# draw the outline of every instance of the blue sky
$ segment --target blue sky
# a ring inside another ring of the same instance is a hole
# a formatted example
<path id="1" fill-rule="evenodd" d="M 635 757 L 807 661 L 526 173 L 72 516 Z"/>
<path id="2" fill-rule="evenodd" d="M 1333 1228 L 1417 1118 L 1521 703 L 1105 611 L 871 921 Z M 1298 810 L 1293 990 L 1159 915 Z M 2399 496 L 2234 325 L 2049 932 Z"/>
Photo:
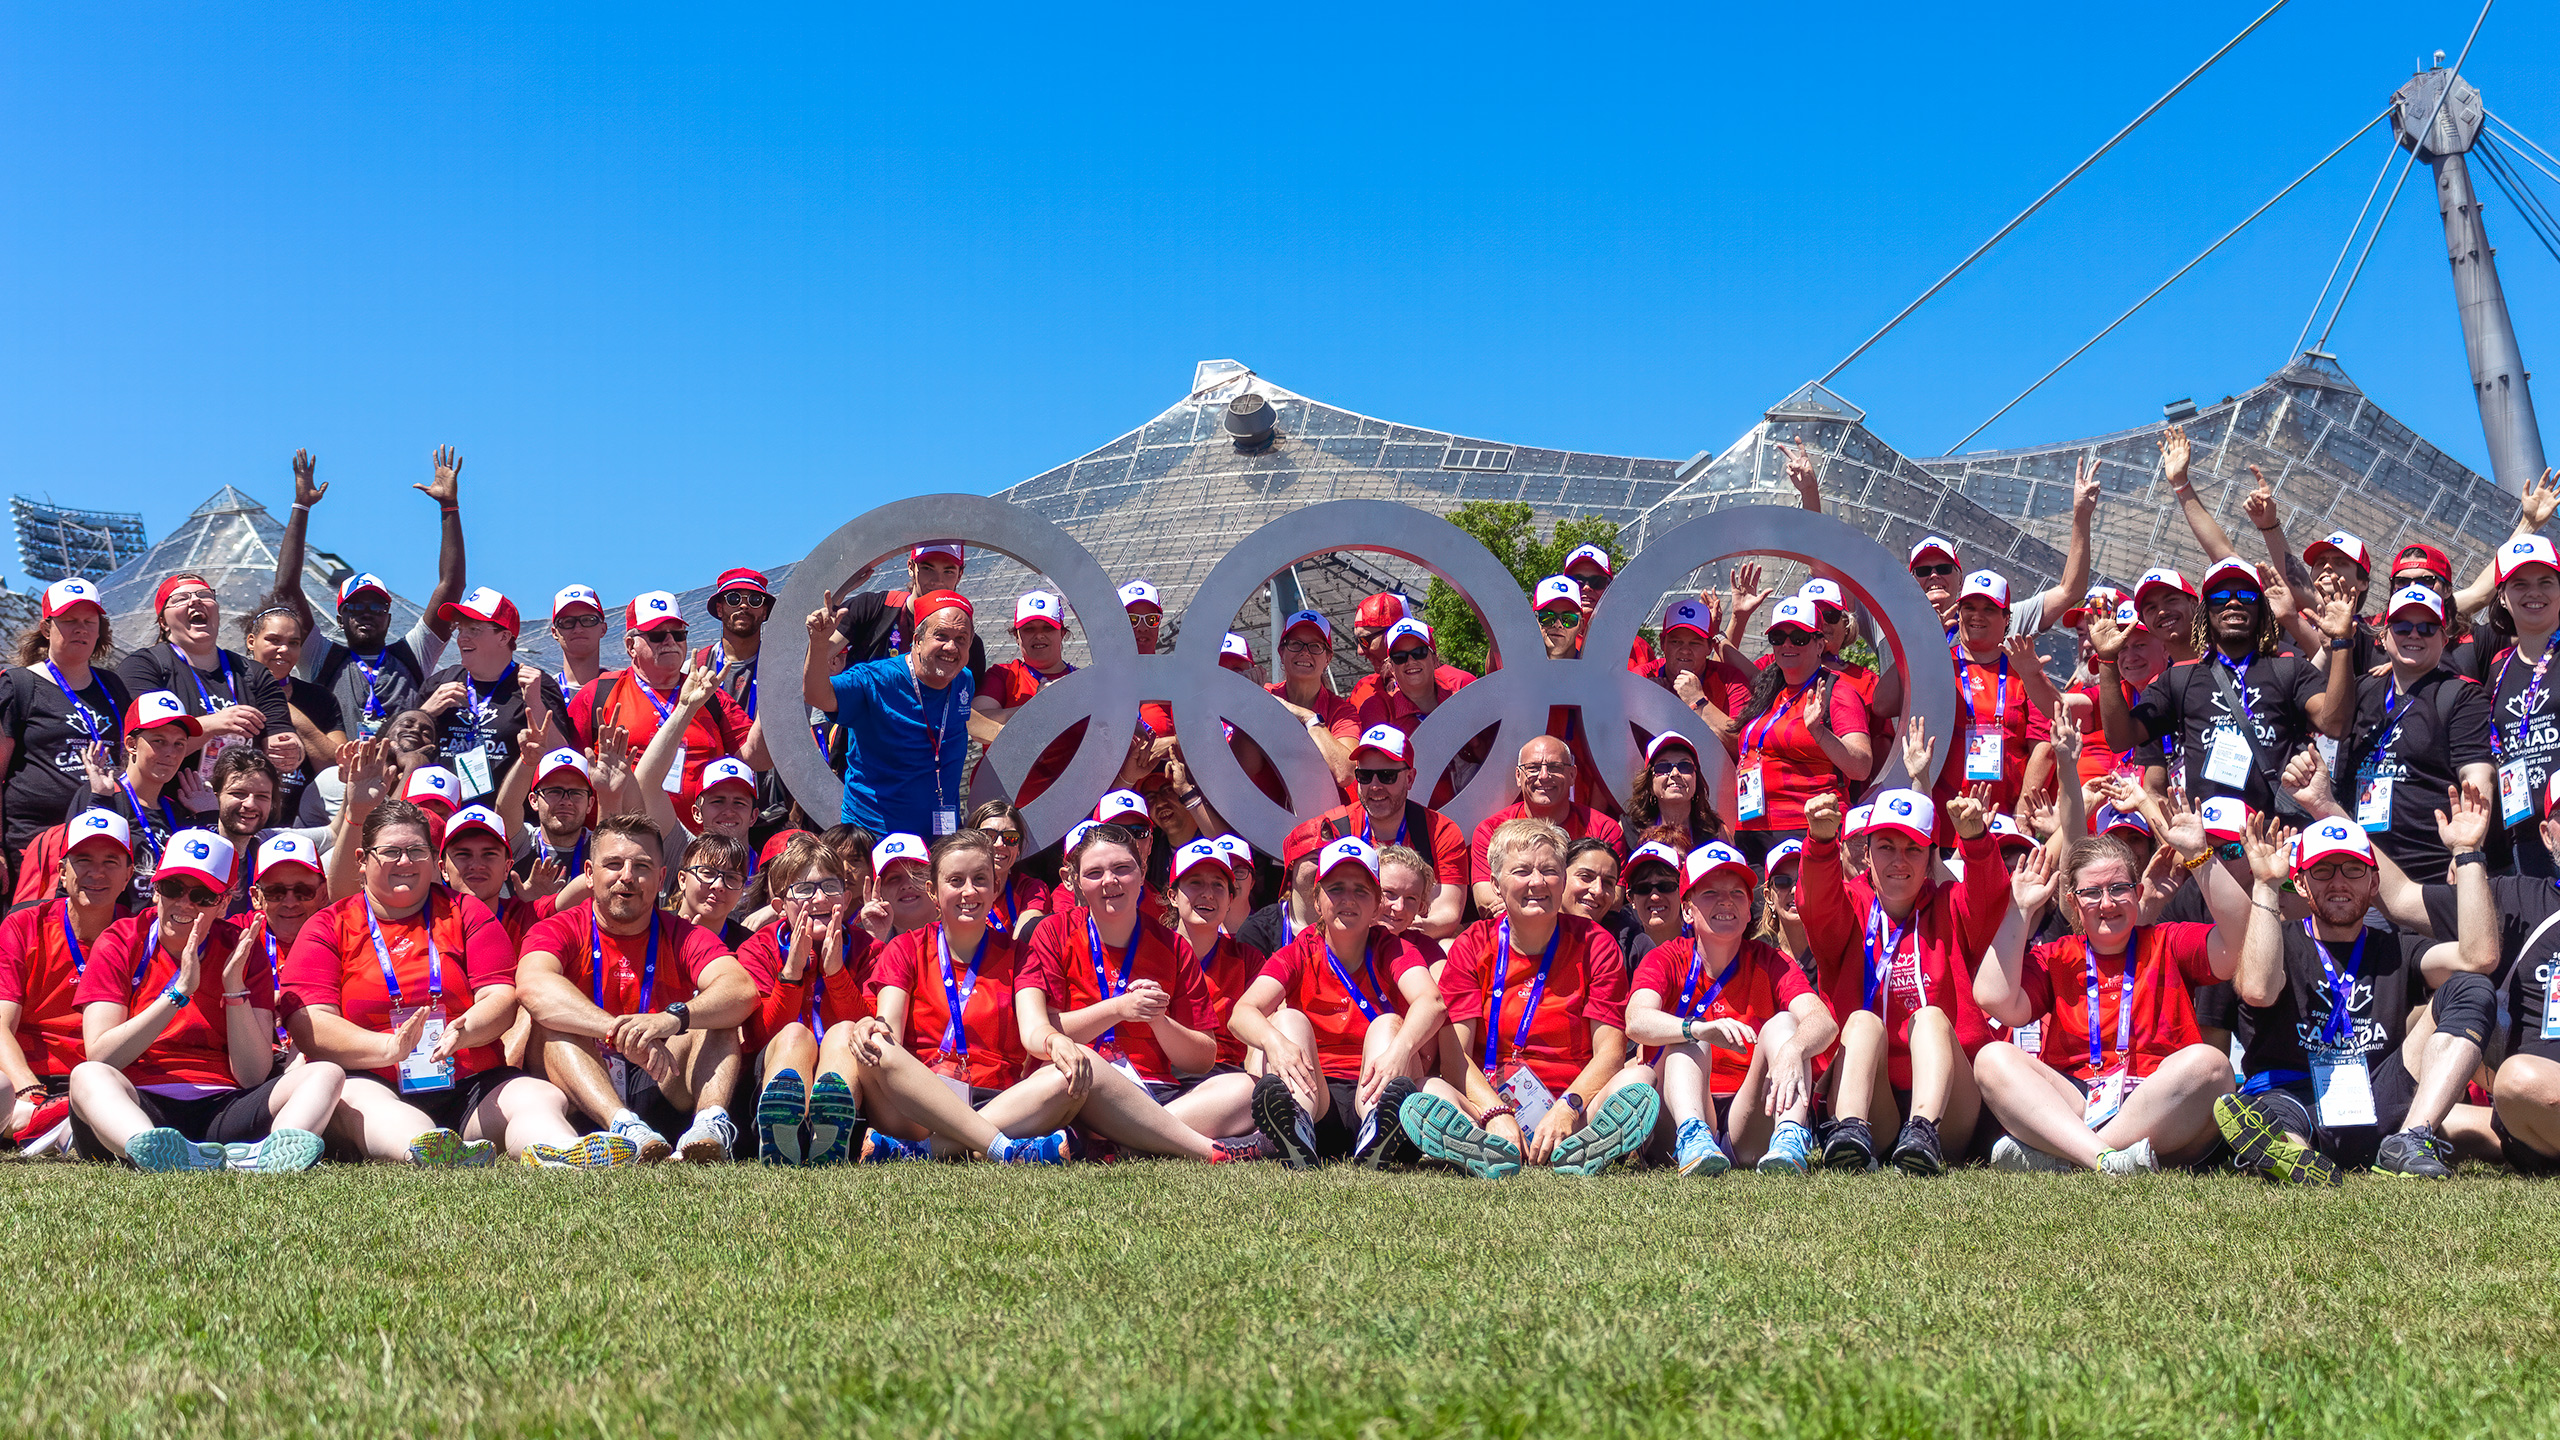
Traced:
<path id="1" fill-rule="evenodd" d="M 407 489 L 443 442 L 465 453 L 474 578 L 529 600 L 577 578 L 615 598 L 791 557 L 859 508 L 910 492 L 999 489 L 1124 431 L 1180 397 L 1199 358 L 1234 356 L 1286 386 L 1368 413 L 1526 443 L 1675 457 L 1728 444 L 1767 405 L 1821 371 L 2262 8 L 2175 0 L 2146 6 L 1869 6 L 1637 9 L 1210 7 L 719 14 L 679 7 L 13 7 L 0 22 L 0 265 L 0 423 L 9 491 L 146 514 L 155 537 L 226 481 L 282 508 L 297 445 L 336 483 L 315 538 L 417 597 L 432 586 L 432 507 Z M 2459 50 L 2472 0 L 2298 0 L 1837 383 L 1898 448 L 1934 455 L 2370 116 L 2430 49 Z M 2379 131 L 1975 444 L 2019 444 L 2141 424 L 2173 397 L 2219 398 L 2281 365 L 2383 153 Z M 2330 345 L 2370 394 L 2475 467 L 2486 467 L 2426 173 L 2415 174 Z M 2465 68 L 2496 112 L 2560 151 L 2560 11 L 2505 0 Z M 2560 269 L 2494 191 L 2488 213 L 2524 348 L 2560 437 Z"/>

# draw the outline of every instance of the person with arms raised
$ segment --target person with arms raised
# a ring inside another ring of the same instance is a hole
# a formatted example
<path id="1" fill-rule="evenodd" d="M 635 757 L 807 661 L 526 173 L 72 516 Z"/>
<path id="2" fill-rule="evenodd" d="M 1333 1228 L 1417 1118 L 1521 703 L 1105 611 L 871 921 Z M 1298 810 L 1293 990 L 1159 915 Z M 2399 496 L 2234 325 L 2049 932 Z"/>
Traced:
<path id="1" fill-rule="evenodd" d="M 834 622 L 824 610 L 808 616 L 810 648 L 803 675 L 804 699 L 852 736 L 845 769 L 842 819 L 878 834 L 897 832 L 941 836 L 959 828 L 961 772 L 969 746 L 968 720 L 974 687 L 965 663 L 974 642 L 974 616 L 968 599 L 945 589 L 915 599 L 913 646 L 906 654 L 858 663 L 838 672 L 829 636 Z"/>
<path id="2" fill-rule="evenodd" d="M 102 936 L 122 913 L 133 877 L 131 830 L 119 814 L 92 809 L 71 822 L 59 874 L 60 897 L 18 907 L 0 922 L 0 1076 L 11 1085 L 12 1103 L 0 1135 L 29 1153 L 58 1148 L 67 1138 L 69 1076 L 85 1057 L 83 1017 L 75 997 Z"/>
<path id="3" fill-rule="evenodd" d="M 293 731 L 284 691 L 261 665 L 219 645 L 220 599 L 207 580 L 188 571 L 166 577 L 156 590 L 153 605 L 157 640 L 126 653 L 115 669 L 128 695 L 169 692 L 202 724 L 192 751 L 215 751 L 236 743 L 262 743 L 266 736 Z"/>
<path id="4" fill-rule="evenodd" d="M 582 691 L 568 710 L 571 727 L 582 744 L 592 744 L 601 724 L 622 727 L 637 753 L 643 753 L 662 727 L 671 724 L 681 692 L 690 633 L 674 594 L 652 590 L 635 597 L 626 608 L 624 639 L 630 663 L 626 670 L 610 671 Z M 728 693 L 715 690 L 704 705 L 682 724 L 677 754 L 661 783 L 675 798 L 678 811 L 688 808 L 699 791 L 704 767 L 720 756 L 736 756 L 756 770 L 771 766 L 760 727 Z"/>
<path id="5" fill-rule="evenodd" d="M 412 486 L 438 503 L 441 515 L 437 584 L 416 624 L 403 637 L 391 639 L 392 597 L 386 585 L 373 574 L 358 572 L 339 583 L 335 604 L 340 640 L 321 639 L 304 586 L 306 538 L 311 513 L 330 487 L 315 480 L 316 460 L 300 449 L 293 458 L 295 500 L 278 547 L 274 587 L 268 604 L 289 609 L 300 621 L 304 639 L 297 672 L 327 695 L 340 722 L 315 751 L 314 766 L 334 765 L 336 748 L 348 738 L 373 739 L 393 715 L 421 707 L 430 676 L 455 625 L 444 609 L 462 597 L 466 584 L 466 556 L 458 503 L 460 459 L 448 445 L 434 452 L 432 481 Z"/>
<path id="6" fill-rule="evenodd" d="M 2352 675 L 2354 708 L 2329 712 L 2328 731 L 2339 743 L 2335 780 L 2338 801 L 2380 850 L 2407 872 L 2433 880 L 2444 875 L 2451 854 L 2437 840 L 2430 819 L 2441 795 L 2464 787 L 2483 795 L 2494 793 L 2496 777 L 2489 737 L 2493 718 L 2490 691 L 2445 666 L 2446 618 L 2442 601 L 2432 589 L 2411 586 L 2390 596 L 2379 628 L 2388 658 L 2387 673 Z"/>
<path id="7" fill-rule="evenodd" d="M 2117 751 L 2105 742 L 2096 688 L 2105 681 L 2098 675 L 2093 646 L 2083 641 L 2091 678 L 2087 683 L 2074 686 L 2062 695 L 2063 710 L 2082 738 L 2077 764 L 2077 783 L 2085 787 L 2111 775 L 2124 774 L 2138 785 L 2146 783 L 2147 769 L 2162 768 L 2164 794 L 2166 768 L 2174 759 L 2175 736 L 2164 736 L 2157 742 L 2135 751 Z M 2152 629 L 2132 600 L 2122 600 L 2111 607 L 2091 609 L 2088 620 L 2110 614 L 2125 642 L 2117 657 L 2113 679 L 2128 710 L 2139 704 L 2144 690 L 2167 670 L 2168 652 L 2159 632 Z"/>
<path id="8" fill-rule="evenodd" d="M 134 845 L 136 900 L 147 895 L 150 879 L 171 836 L 181 831 L 203 826 L 215 813 L 215 800 L 204 788 L 200 775 L 182 776 L 182 766 L 200 732 L 200 720 L 186 712 L 178 697 L 165 690 L 138 695 L 124 715 L 125 764 L 120 775 L 106 769 L 107 746 L 93 745 L 86 754 L 86 789 L 73 795 L 67 820 L 93 808 L 114 811 L 127 821 Z"/>
<path id="9" fill-rule="evenodd" d="M 2512 539 L 2501 547 L 2494 560 L 2495 598 L 2489 613 L 2490 631 L 2507 641 L 2488 665 L 2493 705 L 2491 739 L 2496 766 L 2499 827 L 2507 839 L 2510 858 L 2504 869 L 2516 874 L 2548 879 L 2560 873 L 2538 823 L 2551 813 L 2546 801 L 2552 775 L 2560 772 L 2560 677 L 2551 674 L 2556 646 L 2560 646 L 2560 552 L 2539 535 Z"/>
<path id="10" fill-rule="evenodd" d="M 1814 795 L 1851 795 L 1875 769 L 1868 713 L 1856 687 L 1825 667 L 1814 606 L 1791 596 L 1776 605 L 1766 631 L 1773 659 L 1756 677 L 1733 743 L 1736 782 L 1735 843 L 1747 857 L 1762 855 L 1778 843 L 1802 833 L 1806 805 Z"/>
<path id="11" fill-rule="evenodd" d="M 1957 638 L 1952 648 L 1962 706 L 1961 729 L 1931 793 L 1942 813 L 1950 800 L 1970 786 L 1987 786 L 1987 806 L 1997 813 L 2012 810 L 2031 777 L 2031 755 L 2049 740 L 2050 717 L 2061 708 L 2058 694 L 2027 638 L 2009 636 L 2009 584 L 2001 575 L 1984 569 L 1966 577 L 1956 609 Z"/>

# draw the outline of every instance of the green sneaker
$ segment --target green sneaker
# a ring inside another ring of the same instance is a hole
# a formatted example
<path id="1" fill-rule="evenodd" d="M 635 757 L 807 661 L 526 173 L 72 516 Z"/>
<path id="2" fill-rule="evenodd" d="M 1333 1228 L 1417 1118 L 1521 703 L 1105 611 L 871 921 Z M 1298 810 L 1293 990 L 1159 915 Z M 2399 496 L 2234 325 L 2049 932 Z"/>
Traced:
<path id="1" fill-rule="evenodd" d="M 1623 1086 L 1609 1095 L 1584 1126 L 1556 1145 L 1550 1166 L 1561 1174 L 1594 1175 L 1642 1146 L 1652 1134 L 1660 1108 L 1659 1093 L 1647 1083 Z"/>
<path id="2" fill-rule="evenodd" d="M 1408 1138 L 1429 1157 L 1459 1166 L 1478 1179 L 1503 1179 L 1517 1174 L 1521 1167 L 1521 1154 L 1510 1142 L 1475 1125 L 1457 1105 L 1426 1091 L 1405 1098 L 1399 1109 L 1399 1120 Z"/>
<path id="3" fill-rule="evenodd" d="M 2225 1095 L 2214 1101 L 2213 1115 L 2218 1131 L 2233 1152 L 2234 1162 L 2243 1172 L 2257 1174 L 2280 1183 L 2336 1186 L 2342 1184 L 2342 1172 L 2335 1162 L 2307 1144 L 2292 1139 L 2280 1129 L 2268 1108 L 2251 1096 Z"/>

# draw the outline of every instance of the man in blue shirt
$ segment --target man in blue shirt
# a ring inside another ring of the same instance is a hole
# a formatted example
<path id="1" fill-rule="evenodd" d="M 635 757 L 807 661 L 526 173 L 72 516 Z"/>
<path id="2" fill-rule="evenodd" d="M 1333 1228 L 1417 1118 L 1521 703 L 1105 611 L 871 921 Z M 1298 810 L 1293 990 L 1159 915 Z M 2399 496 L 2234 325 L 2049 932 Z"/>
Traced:
<path id="1" fill-rule="evenodd" d="M 803 676 L 804 699 L 847 733 L 849 739 L 841 819 L 881 836 L 901 831 L 936 838 L 959 828 L 961 777 L 970 739 L 967 728 L 974 688 L 968 665 L 975 636 L 971 602 L 956 592 L 939 589 L 915 600 L 916 627 L 908 653 L 834 670 L 844 650 L 835 638 L 835 616 L 823 608 L 807 617 L 810 644 Z"/>

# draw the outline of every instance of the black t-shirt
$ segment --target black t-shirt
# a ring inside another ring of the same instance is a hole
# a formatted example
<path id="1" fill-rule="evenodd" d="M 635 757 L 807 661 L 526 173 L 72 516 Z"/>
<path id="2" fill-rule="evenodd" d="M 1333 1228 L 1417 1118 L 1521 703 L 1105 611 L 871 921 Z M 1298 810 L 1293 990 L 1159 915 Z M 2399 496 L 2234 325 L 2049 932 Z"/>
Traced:
<path id="1" fill-rule="evenodd" d="M 88 686 L 78 693 L 89 719 L 84 721 L 49 669 L 40 665 L 10 669 L 0 687 L 0 731 L 13 745 L 0 785 L 0 840 L 12 849 L 22 848 L 39 832 L 64 822 L 74 795 L 87 793 L 83 753 L 93 737 L 106 743 L 111 768 L 122 768 L 121 726 L 131 697 L 114 673 L 92 666 Z"/>
<path id="2" fill-rule="evenodd" d="M 904 590 L 892 592 L 864 592 L 849 598 L 838 623 L 850 646 L 845 663 L 851 665 L 906 654 L 914 631 L 914 618 L 909 607 L 912 597 Z M 986 663 L 982 640 L 973 634 L 968 667 L 974 682 L 983 682 Z M 981 688 L 973 682 L 973 693 Z"/>
<path id="3" fill-rule="evenodd" d="M 464 681 L 465 702 L 437 717 L 437 740 L 448 762 L 476 748 L 488 762 L 488 786 L 476 787 L 457 763 L 451 766 L 462 780 L 463 804 L 483 801 L 505 783 L 507 769 L 516 761 L 526 712 L 517 665 L 513 661 L 498 679 L 484 686 L 458 665 L 439 670 L 428 678 L 425 689 L 428 695 L 449 682 Z M 541 679 L 542 692 L 558 734 L 567 735 L 566 704 L 555 678 L 546 672 Z"/>
<path id="4" fill-rule="evenodd" d="M 2284 768 L 2313 732 L 2304 706 L 2326 687 L 2326 673 L 2316 664 L 2295 656 L 2254 656 L 2239 670 L 2217 653 L 2202 660 L 2177 663 L 2147 688 L 2131 714 L 2144 740 L 2176 736 L 2179 762 L 2185 766 L 2188 804 L 2199 805 L 2207 798 L 2236 794 L 2254 810 L 2272 810 L 2298 825 L 2308 818 L 2278 784 Z M 2228 724 L 2249 740 L 2254 756 L 2244 785 L 2218 785 L 2205 779 L 2213 735 Z"/>
<path id="5" fill-rule="evenodd" d="M 2560 887 L 2544 877 L 2490 877 L 2489 883 L 2500 926 L 2500 956 L 2492 980 L 2498 992 L 2500 1009 L 2487 1060 L 2492 1065 L 2540 1040 L 2545 1001 L 2555 976 L 2560 976 L 2560 923 L 2545 924 L 2560 914 Z M 2423 886 L 2423 898 L 2432 931 L 2439 937 L 2451 938 L 2458 933 L 2456 888 L 2448 885 Z M 2545 1043 L 2543 1053 L 2560 1059 L 2560 1040 Z"/>
<path id="6" fill-rule="evenodd" d="M 2375 846 L 2415 877 L 2441 876 L 2451 856 L 2437 837 L 2433 817 L 2464 766 L 2492 764 L 2488 733 L 2491 705 L 2487 689 L 2439 666 L 2400 695 L 2390 675 L 2359 677 L 2356 712 L 2348 735 L 2342 739 L 2332 781 L 2337 802 L 2356 820 L 2366 771 L 2392 780 L 2388 829 L 2371 830 Z M 2393 719 L 2385 732 L 2386 711 Z"/>
<path id="7" fill-rule="evenodd" d="M 1252 912 L 1235 933 L 1238 940 L 1266 955 L 1275 953 L 1284 945 L 1283 935 L 1287 902 L 1286 897 Z"/>
<path id="8" fill-rule="evenodd" d="M 378 654 L 360 659 L 340 641 L 322 641 L 317 663 L 306 668 L 309 681 L 332 697 L 331 708 L 339 723 L 321 725 L 322 730 L 343 731 L 350 739 L 370 738 L 400 712 L 419 708 L 426 692 L 426 669 L 415 646 L 419 639 L 434 640 L 423 619 L 406 638 L 390 640 Z M 318 722 L 318 714 L 306 708 L 305 713 Z"/>
<path id="9" fill-rule="evenodd" d="M 2278 1083 L 2311 1075 L 2307 1044 L 2317 1043 L 2331 1017 L 2334 993 L 2319 955 L 2324 948 L 2339 976 L 2353 975 L 2352 990 L 2338 1048 L 2362 1054 L 2370 1071 L 2398 1051 L 2405 1037 L 2409 1011 L 2429 996 L 2419 963 L 2434 940 L 2368 927 L 2363 931 L 2360 960 L 2355 954 L 2358 941 L 2316 942 L 2296 922 L 2283 926 L 2286 984 L 2273 1006 L 2241 1008 L 2245 1073 L 2253 1077 L 2274 1072 Z"/>
<path id="10" fill-rule="evenodd" d="M 2519 654 L 2512 645 L 2502 648 L 2487 667 L 2492 697 L 2492 739 L 2500 762 L 2523 761 L 2536 821 L 2546 813 L 2545 794 L 2550 773 L 2560 762 L 2560 647 L 2547 654 Z M 2554 873 L 2553 858 L 2541 841 L 2536 823 L 2526 822 L 2507 830 L 2513 856 L 2506 868 L 2520 874 L 2546 876 Z M 2536 660 L 2544 661 L 2544 670 L 2537 684 Z"/>
<path id="11" fill-rule="evenodd" d="M 165 787 L 157 801 L 136 807 L 121 785 L 104 797 L 89 791 L 84 780 L 57 818 L 57 824 L 92 808 L 110 810 L 125 817 L 131 827 L 135 851 L 135 868 L 132 889 L 138 905 L 151 903 L 148 898 L 159 855 L 174 831 L 197 828 L 218 829 L 218 812 L 197 812 L 179 802 L 175 781 Z"/>
<path id="12" fill-rule="evenodd" d="M 285 691 L 263 667 L 228 649 L 218 650 L 213 672 L 199 672 L 165 639 L 128 653 L 115 669 L 132 696 L 163 689 L 174 694 L 189 714 L 202 716 L 238 703 L 262 710 L 267 719 L 262 735 L 292 731 Z"/>

